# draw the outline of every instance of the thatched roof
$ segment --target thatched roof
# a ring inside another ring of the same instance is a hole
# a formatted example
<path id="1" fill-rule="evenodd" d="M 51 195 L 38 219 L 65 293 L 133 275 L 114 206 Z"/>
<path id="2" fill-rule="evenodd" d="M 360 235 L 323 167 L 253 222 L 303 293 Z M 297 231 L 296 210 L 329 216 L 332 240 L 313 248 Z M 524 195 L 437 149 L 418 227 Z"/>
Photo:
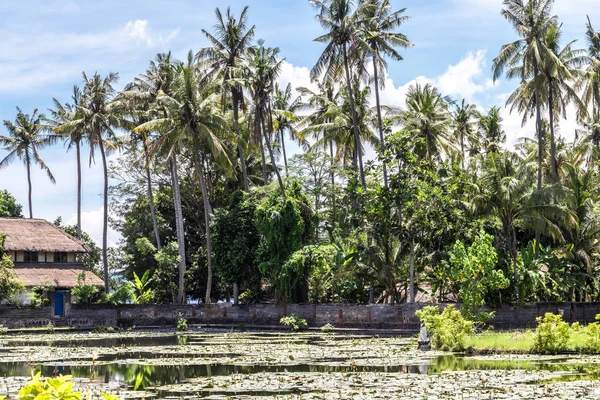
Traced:
<path id="1" fill-rule="evenodd" d="M 83 243 L 48 221 L 41 219 L 7 218 L 0 218 L 0 234 L 6 234 L 5 251 L 37 251 L 56 252 L 87 253 L 90 249 Z"/>
<path id="2" fill-rule="evenodd" d="M 91 272 L 84 269 L 85 268 L 68 267 L 64 264 L 55 266 L 45 267 L 36 266 L 36 267 L 23 266 L 18 266 L 14 268 L 17 279 L 21 281 L 26 287 L 44 286 L 49 285 L 57 288 L 68 289 L 72 288 L 78 285 L 78 278 L 81 273 L 85 273 L 85 280 L 82 282 L 86 285 L 103 286 L 103 280 Z"/>

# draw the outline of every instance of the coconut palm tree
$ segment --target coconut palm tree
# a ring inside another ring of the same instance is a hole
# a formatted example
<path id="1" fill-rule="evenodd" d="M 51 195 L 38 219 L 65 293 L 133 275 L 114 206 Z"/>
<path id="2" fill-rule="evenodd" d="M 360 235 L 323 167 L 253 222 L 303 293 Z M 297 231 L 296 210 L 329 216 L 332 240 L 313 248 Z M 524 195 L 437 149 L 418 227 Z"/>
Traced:
<path id="1" fill-rule="evenodd" d="M 355 106 L 354 91 L 352 81 L 351 68 L 357 64 L 358 56 L 358 48 L 350 46 L 358 41 L 359 25 L 367 3 L 359 2 L 359 8 L 355 9 L 353 0 L 314 0 L 310 3 L 320 12 L 316 17 L 318 21 L 327 32 L 313 40 L 321 43 L 325 43 L 326 47 L 311 71 L 311 76 L 314 81 L 323 78 L 329 82 L 334 82 L 343 75 L 345 79 L 345 84 L 350 104 L 352 119 L 352 128 L 355 142 L 354 149 L 362 148 L 358 127 L 358 120 Z M 359 150 L 356 161 L 352 164 L 360 179 L 360 183 L 364 188 L 366 186 L 362 155 Z"/>
<path id="2" fill-rule="evenodd" d="M 105 290 L 107 294 L 110 289 L 109 283 L 108 256 L 108 175 L 107 154 L 118 147 L 118 143 L 115 128 L 123 126 L 123 103 L 115 100 L 115 90 L 113 85 L 118 82 L 118 73 L 109 73 L 105 78 L 96 73 L 92 76 L 88 76 L 84 71 L 83 76 L 84 84 L 82 100 L 80 105 L 76 106 L 80 118 L 72 121 L 71 126 L 83 126 L 90 144 L 90 164 L 94 158 L 94 150 L 97 146 L 101 154 L 104 180 L 103 201 L 103 229 L 102 250 Z"/>
<path id="3" fill-rule="evenodd" d="M 379 90 L 385 88 L 385 72 L 387 68 L 385 57 L 388 57 L 395 61 L 402 61 L 403 58 L 396 48 L 406 49 L 414 46 L 406 36 L 396 30 L 411 17 L 404 15 L 406 9 L 392 11 L 390 0 L 365 0 L 366 6 L 361 8 L 364 12 L 360 26 L 360 33 L 359 38 L 362 43 L 361 49 L 369 49 L 361 54 L 370 56 L 372 61 L 378 126 L 380 143 L 382 152 L 385 153 L 385 144 Z M 384 186 L 388 187 L 387 168 L 383 163 Z"/>
<path id="4" fill-rule="evenodd" d="M 264 41 L 258 41 L 258 47 L 250 48 L 248 57 L 250 74 L 247 82 L 251 92 L 254 105 L 254 132 L 260 144 L 263 161 L 263 172 L 265 183 L 267 183 L 266 168 L 263 145 L 263 138 L 267 146 L 272 167 L 275 171 L 283 198 L 286 197 L 284 185 L 278 168 L 276 164 L 271 143 L 271 136 L 273 131 L 272 108 L 272 96 L 274 89 L 274 83 L 280 73 L 283 60 L 278 59 L 279 48 L 268 48 L 264 47 Z"/>
<path id="5" fill-rule="evenodd" d="M 288 163 L 285 142 L 285 132 L 289 132 L 289 137 L 300 144 L 306 146 L 308 142 L 299 136 L 295 124 L 298 120 L 297 112 L 301 106 L 300 96 L 292 100 L 292 87 L 289 82 L 283 91 L 275 82 L 273 104 L 273 121 L 275 130 L 279 134 L 278 137 L 283 154 L 284 163 L 287 177 L 288 173 Z"/>
<path id="6" fill-rule="evenodd" d="M 592 120 L 600 120 L 600 32 L 595 30 L 588 15 L 588 21 L 587 25 L 586 38 L 588 46 L 587 55 L 587 65 L 585 73 L 580 79 L 577 86 L 583 89 L 582 94 L 582 99 L 585 104 L 591 107 L 591 116 Z"/>
<path id="7" fill-rule="evenodd" d="M 236 134 L 237 146 L 243 177 L 244 191 L 249 192 L 249 183 L 243 146 L 243 140 L 240 132 L 239 121 L 239 111 L 243 103 L 243 92 L 241 80 L 244 71 L 245 57 L 254 37 L 255 26 L 248 28 L 248 7 L 246 6 L 237 20 L 228 7 L 224 20 L 221 11 L 217 8 L 215 12 L 217 20 L 215 27 L 215 35 L 209 33 L 203 29 L 201 30 L 211 43 L 211 47 L 202 48 L 195 56 L 206 67 L 208 72 L 205 77 L 206 82 L 213 80 L 217 75 L 221 78 L 225 87 L 229 88 L 231 95 L 231 101 L 233 109 L 233 121 Z"/>
<path id="8" fill-rule="evenodd" d="M 49 121 L 54 131 L 64 136 L 67 142 L 68 149 L 74 146 L 76 150 L 77 176 L 77 236 L 81 241 L 81 216 L 82 182 L 81 159 L 81 144 L 85 137 L 84 127 L 78 114 L 77 106 L 81 105 L 82 95 L 80 88 L 74 85 L 72 97 L 72 104 L 62 104 L 55 98 L 53 98 L 54 108 L 50 110 L 51 117 Z M 80 121 L 74 124 L 73 121 Z"/>
<path id="9" fill-rule="evenodd" d="M 187 63 L 181 63 L 177 66 L 175 79 L 173 83 L 172 95 L 163 94 L 159 96 L 158 101 L 167 111 L 167 117 L 159 117 L 137 127 L 136 131 L 150 131 L 154 130 L 162 132 L 161 137 L 151 145 L 151 152 L 165 152 L 169 153 L 176 150 L 182 143 L 191 145 L 192 159 L 203 200 L 208 272 L 205 303 L 210 303 L 212 288 L 212 249 L 210 220 L 212 212 L 206 182 L 204 160 L 209 156 L 228 166 L 230 162 L 226 147 L 216 133 L 226 131 L 228 127 L 227 122 L 218 108 L 218 95 L 209 87 L 203 86 L 192 56 L 190 51 Z M 178 299 L 180 303 L 185 303 L 185 265 L 180 265 Z"/>
<path id="10" fill-rule="evenodd" d="M 415 152 L 418 156 L 425 159 L 432 165 L 434 158 L 438 158 L 443 154 L 450 154 L 453 150 L 453 146 L 451 134 L 452 118 L 448 108 L 448 100 L 439 93 L 438 89 L 428 84 L 424 86 L 418 83 L 409 88 L 407 95 L 407 108 L 400 116 L 400 122 L 411 135 L 416 138 L 422 138 L 422 141 L 417 141 Z"/>
<path id="11" fill-rule="evenodd" d="M 494 82 L 506 72 L 506 78 L 517 78 L 522 82 L 531 82 L 535 105 L 536 121 L 536 128 L 539 152 L 538 159 L 538 189 L 542 189 L 542 154 L 543 144 L 541 111 L 542 103 L 540 92 L 543 85 L 541 75 L 545 59 L 553 56 L 547 47 L 544 39 L 549 30 L 556 25 L 557 17 L 551 14 L 554 0 L 504 0 L 504 8 L 501 13 L 513 27 L 520 38 L 513 42 L 502 46 L 499 54 L 493 61 L 493 76 Z"/>
<path id="12" fill-rule="evenodd" d="M 475 131 L 474 124 L 478 114 L 475 105 L 466 103 L 464 98 L 461 103 L 454 105 L 455 109 L 453 113 L 454 125 L 454 135 L 458 137 L 460 148 L 462 169 L 465 169 L 465 161 L 466 157 L 465 144 L 465 139 L 471 141 Z"/>
<path id="13" fill-rule="evenodd" d="M 4 125 L 10 136 L 0 136 L 0 144 L 8 154 L 0 162 L 0 169 L 7 167 L 16 157 L 23 161 L 27 169 L 28 193 L 29 217 L 33 219 L 32 201 L 31 164 L 37 164 L 47 173 L 48 177 L 52 183 L 56 182 L 54 177 L 49 168 L 41 157 L 38 151 L 45 147 L 53 144 L 59 140 L 59 136 L 48 132 L 49 128 L 44 122 L 45 118 L 43 114 L 39 114 L 36 108 L 31 115 L 23 113 L 17 106 L 17 114 L 14 122 L 4 120 Z"/>
<path id="14" fill-rule="evenodd" d="M 500 152 L 500 147 L 506 140 L 506 134 L 503 129 L 502 126 L 503 119 L 500 114 L 500 109 L 497 107 L 492 107 L 487 114 L 479 115 L 478 128 L 479 134 L 482 138 L 483 142 L 483 148 L 486 154 Z"/>

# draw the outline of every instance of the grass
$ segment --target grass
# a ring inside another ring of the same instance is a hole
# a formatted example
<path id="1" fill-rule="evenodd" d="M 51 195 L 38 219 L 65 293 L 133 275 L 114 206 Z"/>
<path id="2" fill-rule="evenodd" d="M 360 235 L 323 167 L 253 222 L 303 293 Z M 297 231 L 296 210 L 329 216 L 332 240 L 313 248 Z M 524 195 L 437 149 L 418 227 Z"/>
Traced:
<path id="1" fill-rule="evenodd" d="M 490 332 L 468 335 L 466 338 L 466 348 L 476 351 L 486 351 L 508 353 L 512 352 L 519 353 L 530 352 L 534 344 L 535 331 L 531 330 L 523 330 L 521 331 L 508 331 Z M 585 336 L 581 330 L 571 330 L 571 335 L 567 347 L 567 351 L 580 351 L 584 348 Z"/>

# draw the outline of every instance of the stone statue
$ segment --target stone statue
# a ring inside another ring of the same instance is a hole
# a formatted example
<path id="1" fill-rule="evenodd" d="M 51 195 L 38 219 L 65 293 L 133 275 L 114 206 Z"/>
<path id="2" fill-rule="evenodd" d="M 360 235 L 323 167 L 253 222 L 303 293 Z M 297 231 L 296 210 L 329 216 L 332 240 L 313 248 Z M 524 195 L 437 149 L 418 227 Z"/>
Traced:
<path id="1" fill-rule="evenodd" d="M 418 349 L 422 351 L 429 351 L 430 349 L 430 340 L 428 336 L 427 330 L 424 324 L 422 324 L 418 341 Z"/>

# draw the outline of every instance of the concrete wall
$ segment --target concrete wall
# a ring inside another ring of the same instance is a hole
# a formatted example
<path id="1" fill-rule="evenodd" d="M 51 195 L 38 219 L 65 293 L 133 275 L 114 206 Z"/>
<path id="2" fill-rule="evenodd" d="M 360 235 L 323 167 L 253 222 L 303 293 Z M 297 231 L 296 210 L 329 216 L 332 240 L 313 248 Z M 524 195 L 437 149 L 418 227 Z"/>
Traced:
<path id="1" fill-rule="evenodd" d="M 53 317 L 53 305 L 41 308 L 0 306 L 0 324 L 11 328 L 42 327 L 51 322 L 56 326 L 67 326 L 90 327 L 103 325 L 120 326 L 144 326 L 173 325 L 178 318 L 186 318 L 191 324 L 279 325 L 279 319 L 283 316 L 294 314 L 306 319 L 310 326 L 319 327 L 329 323 L 339 327 L 391 328 L 415 331 L 419 328 L 419 321 L 414 312 L 426 305 L 421 303 L 393 305 L 303 304 L 278 305 L 264 304 L 232 306 L 231 304 L 201 305 L 132 305 L 116 306 L 94 305 L 89 306 L 71 305 L 67 302 L 65 306 L 65 317 Z M 496 316 L 490 323 L 497 329 L 510 329 L 536 327 L 535 317 L 542 316 L 547 312 L 558 313 L 562 312 L 566 321 L 586 323 L 593 322 L 596 314 L 600 314 L 600 303 L 541 303 L 527 305 L 522 308 L 515 306 L 507 306 L 496 310 Z"/>

